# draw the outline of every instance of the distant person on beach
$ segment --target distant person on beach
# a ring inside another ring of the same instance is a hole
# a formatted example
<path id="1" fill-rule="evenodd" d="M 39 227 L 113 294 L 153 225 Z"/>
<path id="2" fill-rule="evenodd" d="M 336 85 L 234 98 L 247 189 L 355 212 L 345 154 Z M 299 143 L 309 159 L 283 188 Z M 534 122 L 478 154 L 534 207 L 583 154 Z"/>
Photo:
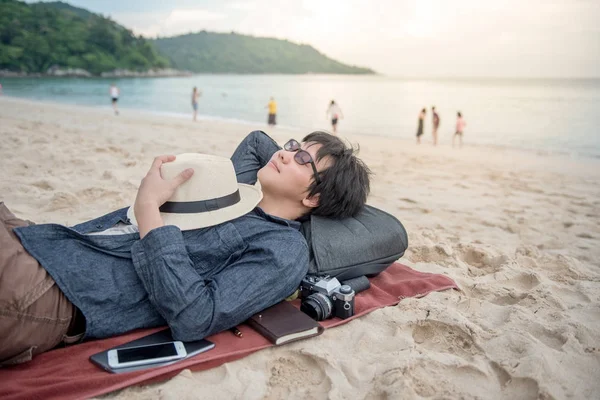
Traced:
<path id="1" fill-rule="evenodd" d="M 327 110 L 326 115 L 330 116 L 331 120 L 332 128 L 334 134 L 338 133 L 337 132 L 337 124 L 339 119 L 344 117 L 340 107 L 336 104 L 334 100 L 331 100 L 331 102 Z"/>
<path id="2" fill-rule="evenodd" d="M 109 92 L 111 99 L 113 109 L 115 113 L 115 115 L 119 115 L 117 104 L 120 92 L 119 88 L 113 83 L 112 82 Z"/>
<path id="3" fill-rule="evenodd" d="M 198 87 L 194 87 L 193 90 L 191 98 L 191 102 L 193 109 L 193 121 L 197 120 L 198 100 L 202 93 L 196 88 Z"/>
<path id="4" fill-rule="evenodd" d="M 276 124 L 277 104 L 273 97 L 270 97 L 270 100 L 266 107 L 267 109 L 268 107 L 268 125 L 273 128 Z"/>
<path id="5" fill-rule="evenodd" d="M 434 146 L 437 145 L 438 139 L 438 130 L 440 122 L 440 118 L 439 115 L 436 110 L 435 106 L 432 106 L 432 130 L 433 142 Z"/>
<path id="6" fill-rule="evenodd" d="M 458 135 L 459 139 L 459 147 L 462 147 L 463 142 L 462 137 L 463 139 L 463 133 L 465 125 L 466 127 L 466 122 L 462 116 L 460 110 L 457 114 L 456 130 L 454 135 L 453 136 L 452 145 L 454 148 L 455 144 L 455 139 Z"/>
<path id="7" fill-rule="evenodd" d="M 423 132 L 424 120 L 426 116 L 426 108 L 423 108 L 419 114 L 418 121 L 418 129 L 416 135 L 417 144 L 421 144 L 421 137 L 423 134 Z"/>
<path id="8" fill-rule="evenodd" d="M 0 95 L 2 95 L 2 84 L 0 84 Z"/>

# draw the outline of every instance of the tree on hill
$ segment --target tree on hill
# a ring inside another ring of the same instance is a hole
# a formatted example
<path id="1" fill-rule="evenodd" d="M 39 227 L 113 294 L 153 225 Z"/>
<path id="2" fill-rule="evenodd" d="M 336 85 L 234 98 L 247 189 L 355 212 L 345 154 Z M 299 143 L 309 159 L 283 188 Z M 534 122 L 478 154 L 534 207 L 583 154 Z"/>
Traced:
<path id="1" fill-rule="evenodd" d="M 52 7 L 55 9 L 70 12 L 84 19 L 86 19 L 95 16 L 96 14 L 82 8 L 75 7 L 65 2 L 59 1 L 52 2 L 46 2 L 45 5 Z"/>

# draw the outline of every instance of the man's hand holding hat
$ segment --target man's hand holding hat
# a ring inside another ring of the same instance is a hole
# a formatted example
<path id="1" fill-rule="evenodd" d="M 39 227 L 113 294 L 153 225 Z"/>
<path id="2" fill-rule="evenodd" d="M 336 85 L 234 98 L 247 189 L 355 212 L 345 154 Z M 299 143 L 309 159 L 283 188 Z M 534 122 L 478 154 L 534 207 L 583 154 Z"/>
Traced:
<path id="1" fill-rule="evenodd" d="M 134 206 L 135 217 L 138 223 L 140 238 L 142 238 L 151 230 L 165 225 L 159 211 L 159 207 L 171 198 L 177 188 L 189 179 L 190 179 L 194 172 L 193 168 L 188 168 L 184 170 L 172 179 L 168 180 L 164 179 L 161 175 L 160 169 L 163 164 L 174 161 L 177 158 L 173 155 L 163 155 L 155 158 L 146 176 L 142 179 L 141 184 L 138 190 Z"/>

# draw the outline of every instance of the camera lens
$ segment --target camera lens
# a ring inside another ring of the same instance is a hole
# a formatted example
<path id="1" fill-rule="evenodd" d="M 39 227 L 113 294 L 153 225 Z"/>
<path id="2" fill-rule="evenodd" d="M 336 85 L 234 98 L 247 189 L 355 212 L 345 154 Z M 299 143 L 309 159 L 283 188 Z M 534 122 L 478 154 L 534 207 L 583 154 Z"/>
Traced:
<path id="1" fill-rule="evenodd" d="M 301 311 L 305 313 L 315 320 L 320 321 L 327 319 L 331 315 L 332 309 L 332 303 L 330 299 L 325 295 L 321 293 L 314 293 L 309 296 L 305 298 L 301 305 Z"/>

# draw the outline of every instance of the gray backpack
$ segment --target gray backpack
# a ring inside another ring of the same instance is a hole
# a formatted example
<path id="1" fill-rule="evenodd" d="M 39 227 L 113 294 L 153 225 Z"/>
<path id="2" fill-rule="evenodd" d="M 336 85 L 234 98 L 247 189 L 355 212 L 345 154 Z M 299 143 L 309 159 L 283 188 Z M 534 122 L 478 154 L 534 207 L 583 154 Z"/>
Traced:
<path id="1" fill-rule="evenodd" d="M 400 221 L 393 216 L 372 206 L 366 205 L 359 215 L 353 218 L 336 219 L 314 216 L 302 224 L 302 231 L 309 245 L 310 253 L 309 274 L 322 275 L 329 275 L 343 281 L 366 275 L 376 275 L 397 260 L 402 257 L 408 245 L 407 233 Z"/>

